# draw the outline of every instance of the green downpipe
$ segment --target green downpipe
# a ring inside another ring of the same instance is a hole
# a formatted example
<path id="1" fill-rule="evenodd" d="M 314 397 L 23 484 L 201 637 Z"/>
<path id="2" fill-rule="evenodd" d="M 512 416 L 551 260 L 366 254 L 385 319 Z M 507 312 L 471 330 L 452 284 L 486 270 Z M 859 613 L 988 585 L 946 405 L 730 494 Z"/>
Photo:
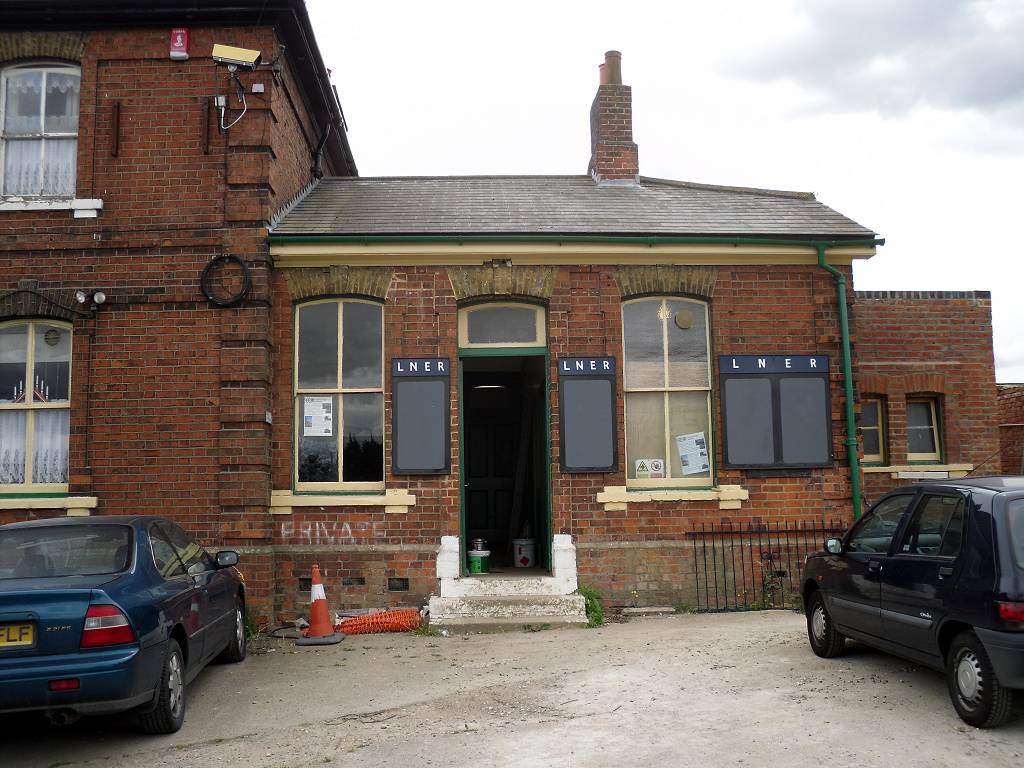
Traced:
<path id="1" fill-rule="evenodd" d="M 855 399 L 852 370 L 852 365 L 846 290 L 846 275 L 825 262 L 825 244 L 816 243 L 818 265 L 830 273 L 835 279 L 840 323 L 842 363 L 843 369 L 845 408 L 845 415 L 847 426 L 847 438 L 845 442 L 850 468 L 851 490 L 854 520 L 860 519 L 861 513 L 861 489 L 854 406 Z"/>

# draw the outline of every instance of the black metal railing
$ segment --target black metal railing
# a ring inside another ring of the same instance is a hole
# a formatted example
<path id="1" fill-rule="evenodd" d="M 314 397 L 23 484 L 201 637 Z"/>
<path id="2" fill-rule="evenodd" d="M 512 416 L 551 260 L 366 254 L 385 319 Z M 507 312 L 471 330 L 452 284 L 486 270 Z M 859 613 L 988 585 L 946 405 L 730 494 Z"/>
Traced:
<path id="1" fill-rule="evenodd" d="M 696 611 L 701 612 L 755 610 L 771 608 L 796 608 L 800 602 L 800 581 L 806 557 L 813 552 L 820 551 L 829 537 L 841 536 L 848 526 L 844 522 L 822 520 L 809 522 L 722 523 L 703 523 L 687 534 L 692 539 L 693 571 L 696 588 Z"/>

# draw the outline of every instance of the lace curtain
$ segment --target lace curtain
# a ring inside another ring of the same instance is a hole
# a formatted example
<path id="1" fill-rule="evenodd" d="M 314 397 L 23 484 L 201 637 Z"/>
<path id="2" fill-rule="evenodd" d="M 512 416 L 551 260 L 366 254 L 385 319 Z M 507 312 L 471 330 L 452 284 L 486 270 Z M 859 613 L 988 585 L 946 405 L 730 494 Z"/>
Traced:
<path id="1" fill-rule="evenodd" d="M 33 456 L 32 483 L 68 483 L 69 410 L 37 410 L 34 414 Z"/>
<path id="2" fill-rule="evenodd" d="M 22 484 L 25 480 L 26 417 L 26 413 L 22 411 L 5 411 L 0 413 L 0 484 Z"/>

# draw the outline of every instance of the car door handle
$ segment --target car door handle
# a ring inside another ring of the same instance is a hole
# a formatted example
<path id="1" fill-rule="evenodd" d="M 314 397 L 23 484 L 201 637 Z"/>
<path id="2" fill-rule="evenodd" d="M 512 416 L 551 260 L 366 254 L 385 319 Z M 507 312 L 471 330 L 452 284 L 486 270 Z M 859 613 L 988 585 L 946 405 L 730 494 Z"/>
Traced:
<path id="1" fill-rule="evenodd" d="M 882 571 L 883 565 L 881 561 L 868 561 L 868 571 L 871 573 L 877 573 Z"/>
<path id="2" fill-rule="evenodd" d="M 950 566 L 945 566 L 938 569 L 938 574 L 939 578 L 949 577 L 953 575 L 953 568 Z"/>

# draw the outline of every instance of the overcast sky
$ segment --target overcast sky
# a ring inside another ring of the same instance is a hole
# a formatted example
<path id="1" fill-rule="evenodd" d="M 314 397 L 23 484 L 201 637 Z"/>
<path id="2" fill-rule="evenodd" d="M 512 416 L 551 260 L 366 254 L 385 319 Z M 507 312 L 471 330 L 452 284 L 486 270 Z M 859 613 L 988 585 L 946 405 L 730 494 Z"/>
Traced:
<path id="1" fill-rule="evenodd" d="M 361 175 L 536 174 L 585 174 L 589 157 L 589 110 L 605 50 L 621 50 L 624 83 L 633 86 L 634 128 L 642 175 L 708 183 L 813 191 L 821 201 L 887 238 L 877 257 L 854 267 L 857 289 L 991 290 L 993 298 L 997 381 L 1024 382 L 1024 271 L 1020 228 L 1024 178 L 1024 0 L 825 0 L 625 2 L 376 2 L 307 0 L 319 43 L 349 123 L 349 138 Z"/>

